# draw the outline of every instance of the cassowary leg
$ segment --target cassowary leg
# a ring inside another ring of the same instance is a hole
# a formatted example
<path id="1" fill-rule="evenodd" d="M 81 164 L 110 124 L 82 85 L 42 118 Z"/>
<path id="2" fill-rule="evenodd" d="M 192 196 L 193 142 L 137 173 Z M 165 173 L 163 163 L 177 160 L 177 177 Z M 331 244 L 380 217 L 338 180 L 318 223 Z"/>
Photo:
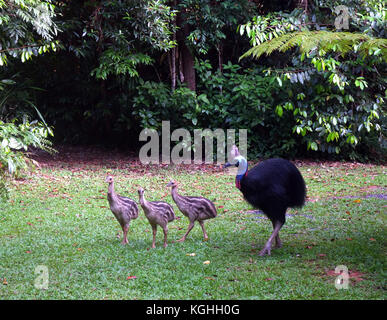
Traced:
<path id="1" fill-rule="evenodd" d="M 167 247 L 167 240 L 168 228 L 167 226 L 163 228 L 164 236 L 164 248 Z"/>
<path id="2" fill-rule="evenodd" d="M 124 245 L 128 243 L 127 236 L 127 234 L 129 229 L 129 225 L 125 225 L 123 226 L 122 227 L 123 233 L 123 237 L 122 244 Z"/>
<path id="3" fill-rule="evenodd" d="M 208 236 L 205 229 L 204 225 L 204 221 L 198 220 L 200 221 L 198 221 L 202 229 L 204 237 L 204 241 L 208 241 Z"/>
<path id="4" fill-rule="evenodd" d="M 177 240 L 179 242 L 184 242 L 187 236 L 194 226 L 194 222 L 192 221 L 190 221 L 187 232 L 185 234 L 181 239 Z"/>
<path id="5" fill-rule="evenodd" d="M 270 255 L 271 253 L 271 247 L 273 239 L 277 238 L 278 234 L 280 230 L 283 225 L 284 224 L 278 221 L 277 221 L 273 224 L 275 224 L 274 230 L 266 243 L 264 247 L 260 252 L 259 254 L 260 256 L 264 256 L 266 254 Z M 279 240 L 279 237 L 278 238 Z"/>
<path id="6" fill-rule="evenodd" d="M 155 248 L 156 236 L 157 231 L 157 227 L 155 224 L 154 226 L 152 225 L 153 238 L 152 243 L 152 248 Z"/>
<path id="7" fill-rule="evenodd" d="M 275 246 L 276 248 L 280 248 L 282 247 L 282 243 L 279 236 L 279 232 L 275 238 L 276 245 Z M 272 221 L 273 229 L 274 231 L 275 227 L 275 223 L 276 222 Z"/>

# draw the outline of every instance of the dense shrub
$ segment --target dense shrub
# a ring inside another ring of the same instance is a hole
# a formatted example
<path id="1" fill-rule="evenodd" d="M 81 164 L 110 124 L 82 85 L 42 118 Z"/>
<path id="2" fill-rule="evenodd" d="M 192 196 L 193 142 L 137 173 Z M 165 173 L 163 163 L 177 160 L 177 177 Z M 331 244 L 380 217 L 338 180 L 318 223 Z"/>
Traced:
<path id="1" fill-rule="evenodd" d="M 238 65 L 229 63 L 223 66 L 223 72 L 213 69 L 209 61 L 197 61 L 198 85 L 197 94 L 182 86 L 172 92 L 167 84 L 152 82 L 143 82 L 138 88 L 138 95 L 134 98 L 133 113 L 142 128 L 154 128 L 160 130 L 162 120 L 171 120 L 171 130 L 182 127 L 192 131 L 196 128 L 225 129 L 248 129 L 249 157 L 271 157 L 275 156 L 292 157 L 299 156 L 360 160 L 380 159 L 385 151 L 386 114 L 383 108 L 383 97 L 375 100 L 371 95 L 378 90 L 361 91 L 355 86 L 340 90 L 330 83 L 326 73 L 311 72 L 311 76 L 301 81 L 289 81 L 280 84 L 275 75 L 267 75 L 262 68 L 245 69 Z M 368 85 L 377 87 L 377 82 Z M 351 104 L 356 99 L 357 105 Z"/>
<path id="2" fill-rule="evenodd" d="M 29 122 L 26 118 L 22 122 L 12 121 L 14 122 L 5 123 L 0 120 L 0 198 L 4 199 L 8 197 L 7 182 L 9 177 L 18 177 L 25 170 L 31 169 L 34 165 L 32 160 L 28 159 L 26 153 L 30 147 L 33 147 L 45 150 L 50 152 L 54 150 L 51 147 L 51 142 L 47 139 L 49 135 L 52 135 L 52 130 L 44 125 L 43 123 L 36 121 Z"/>
<path id="3" fill-rule="evenodd" d="M 285 89 L 280 87 L 274 77 L 265 77 L 261 69 L 242 69 L 239 65 L 227 64 L 223 66 L 223 72 L 213 69 L 208 61 L 197 61 L 196 68 L 199 80 L 197 94 L 182 86 L 173 91 L 164 83 L 144 82 L 138 88 L 138 95 L 133 99 L 134 114 L 143 128 L 151 128 L 160 129 L 162 120 L 171 120 L 171 129 L 184 128 L 192 131 L 198 128 L 204 129 L 208 128 L 213 130 L 217 128 L 228 129 L 236 129 L 237 135 L 239 129 L 248 129 L 249 157 L 257 157 L 282 156 L 286 155 L 291 157 L 296 155 L 297 151 L 301 151 L 297 144 L 298 137 L 291 133 L 296 121 L 290 116 L 279 117 L 276 111 L 276 106 L 283 101 Z"/>

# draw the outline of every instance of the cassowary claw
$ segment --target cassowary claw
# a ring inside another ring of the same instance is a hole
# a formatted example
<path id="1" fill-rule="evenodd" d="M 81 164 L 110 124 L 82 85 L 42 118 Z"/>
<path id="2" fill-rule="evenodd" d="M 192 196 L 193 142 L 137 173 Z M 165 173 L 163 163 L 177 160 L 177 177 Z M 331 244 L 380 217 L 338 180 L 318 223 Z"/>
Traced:
<path id="1" fill-rule="evenodd" d="M 264 256 L 266 254 L 270 256 L 271 254 L 271 249 L 270 247 L 266 247 L 266 246 L 260 251 L 259 256 Z"/>

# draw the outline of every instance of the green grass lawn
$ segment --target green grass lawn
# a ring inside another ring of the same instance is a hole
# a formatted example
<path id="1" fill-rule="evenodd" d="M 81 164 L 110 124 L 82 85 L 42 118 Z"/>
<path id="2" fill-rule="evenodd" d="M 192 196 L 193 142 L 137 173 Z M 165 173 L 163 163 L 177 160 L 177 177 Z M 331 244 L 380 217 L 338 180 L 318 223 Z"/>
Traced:
<path id="1" fill-rule="evenodd" d="M 271 256 L 259 257 L 258 253 L 272 232 L 271 223 L 261 214 L 253 212 L 234 185 L 234 176 L 219 169 L 201 170 L 180 169 L 175 167 L 163 169 L 125 166 L 119 169 L 110 169 L 93 165 L 72 166 L 64 164 L 53 167 L 46 167 L 13 184 L 9 203 L 0 203 L 0 299 L 386 299 L 386 198 L 369 196 L 376 194 L 387 194 L 386 166 L 306 163 L 299 166 L 307 184 L 309 200 L 302 210 L 289 210 L 286 224 L 280 233 L 283 244 L 282 249 L 273 249 Z M 178 219 L 169 224 L 169 245 L 165 250 L 162 245 L 162 229 L 158 229 L 156 249 L 150 249 L 153 234 L 141 208 L 138 219 L 132 221 L 128 235 L 129 245 L 121 246 L 121 230 L 110 209 L 106 198 L 107 186 L 104 182 L 107 172 L 115 177 L 117 192 L 138 201 L 137 188 L 144 187 L 148 200 L 163 200 L 173 204 Z M 179 212 L 170 195 L 170 191 L 165 185 L 172 178 L 180 184 L 179 192 L 186 195 L 203 195 L 214 201 L 218 211 L 218 217 L 205 223 L 210 240 L 204 243 L 201 227 L 197 224 L 184 243 L 174 242 L 185 233 L 189 221 Z M 335 267 L 345 265 L 349 271 L 349 288 L 340 290 L 335 288 Z M 34 272 L 39 264 L 48 267 L 48 289 L 37 289 L 34 284 L 39 275 Z"/>

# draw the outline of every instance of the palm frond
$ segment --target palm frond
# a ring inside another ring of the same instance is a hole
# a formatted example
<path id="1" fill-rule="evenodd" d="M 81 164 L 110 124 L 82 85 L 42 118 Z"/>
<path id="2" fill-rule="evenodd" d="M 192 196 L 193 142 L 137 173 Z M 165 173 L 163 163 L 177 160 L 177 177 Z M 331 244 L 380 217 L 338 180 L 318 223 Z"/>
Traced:
<path id="1" fill-rule="evenodd" d="M 318 31 L 299 31 L 297 32 L 287 33 L 268 41 L 254 47 L 249 50 L 240 57 L 240 60 L 247 57 L 252 57 L 257 59 L 264 54 L 269 55 L 275 51 L 284 52 L 297 46 L 302 53 L 309 53 L 315 49 L 322 49 L 326 52 L 333 51 L 343 54 L 343 55 L 351 51 L 357 51 L 364 56 L 368 56 L 374 54 L 380 54 L 383 60 L 387 62 L 387 39 L 373 38 L 365 34 L 358 33 L 344 32 Z"/>

